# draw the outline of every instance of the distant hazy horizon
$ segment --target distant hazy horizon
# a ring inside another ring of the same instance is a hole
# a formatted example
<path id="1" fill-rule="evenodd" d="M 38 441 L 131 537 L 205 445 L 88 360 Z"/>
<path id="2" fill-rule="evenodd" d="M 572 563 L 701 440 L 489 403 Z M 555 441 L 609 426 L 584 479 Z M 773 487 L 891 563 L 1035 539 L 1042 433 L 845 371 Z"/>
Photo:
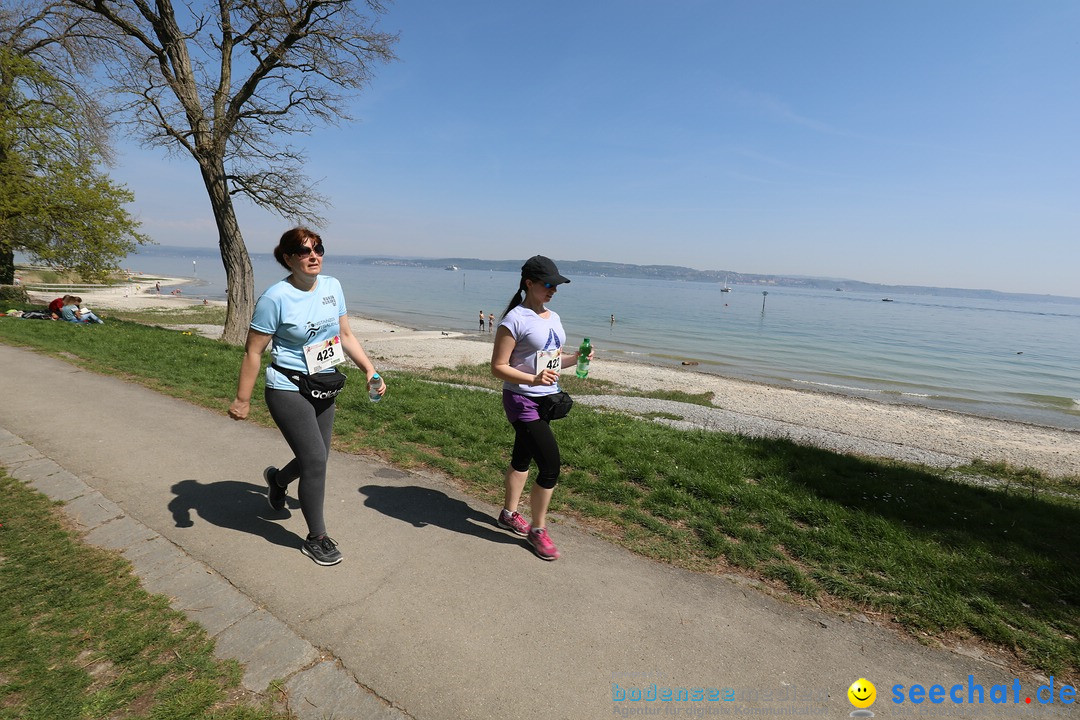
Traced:
<path id="1" fill-rule="evenodd" d="M 855 283 L 878 286 L 885 288 L 905 288 L 931 290 L 959 291 L 973 293 L 992 293 L 1061 299 L 1080 303 L 1080 295 L 1061 295 L 1050 293 L 1034 293 L 1012 292 L 995 288 L 972 288 L 944 285 L 931 286 L 923 285 L 888 285 L 859 279 L 834 276 L 819 276 L 776 273 L 745 273 L 735 268 L 708 268 L 658 263 L 630 263 L 619 260 L 589 260 L 583 262 L 624 264 L 639 267 L 650 265 L 687 268 L 703 272 L 730 273 L 734 276 L 741 275 L 753 275 L 770 277 L 811 280 L 833 283 Z M 475 261 L 479 263 L 504 264 L 520 263 L 525 259 L 467 257 L 459 255 L 429 256 L 379 253 L 349 253 L 340 257 L 367 260 L 374 258 L 398 259 L 404 261 L 431 262 L 456 260 Z M 203 247 L 164 245 L 160 244 L 139 248 L 149 254 L 164 251 L 170 254 L 197 253 L 200 257 L 211 258 L 220 266 L 220 254 L 217 247 Z M 328 249 L 327 273 L 333 273 L 333 246 Z M 248 249 L 251 254 L 271 255 L 271 248 L 262 251 L 252 249 L 249 242 Z M 558 262 L 580 262 L 570 258 L 553 257 Z M 18 262 L 25 262 L 25 256 L 17 255 Z"/>

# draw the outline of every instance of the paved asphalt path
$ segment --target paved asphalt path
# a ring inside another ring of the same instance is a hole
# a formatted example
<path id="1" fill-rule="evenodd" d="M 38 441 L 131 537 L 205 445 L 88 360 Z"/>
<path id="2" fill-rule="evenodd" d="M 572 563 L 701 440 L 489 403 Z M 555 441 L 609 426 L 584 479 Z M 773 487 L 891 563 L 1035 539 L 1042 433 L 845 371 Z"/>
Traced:
<path id="1" fill-rule="evenodd" d="M 7 430 L 5 464 L 30 474 L 47 465 L 51 479 L 70 476 L 86 485 L 69 504 L 93 537 L 112 532 L 150 589 L 160 588 L 219 639 L 219 652 L 246 662 L 245 684 L 264 691 L 269 676 L 285 678 L 296 702 L 317 672 L 335 677 L 336 703 L 309 701 L 293 706 L 301 717 L 408 717 L 431 720 L 619 717 L 633 711 L 690 717 L 723 714 L 734 717 L 802 716 L 847 717 L 852 710 L 846 688 L 861 676 L 878 686 L 877 717 L 1063 717 L 1076 706 L 1023 704 L 1042 682 L 1024 675 L 1020 704 L 990 705 L 990 686 L 1013 683 L 1014 672 L 983 659 L 928 647 L 862 620 L 839 618 L 774 599 L 745 583 L 678 570 L 619 549 L 564 523 L 551 529 L 564 557 L 551 563 L 536 559 L 521 540 L 495 526 L 496 508 L 463 495 L 436 477 L 399 470 L 375 459 L 332 453 L 326 503 L 328 526 L 346 558 L 338 567 L 321 568 L 298 551 L 305 527 L 295 499 L 278 515 L 266 503 L 261 469 L 290 459 L 277 431 L 229 420 L 222 410 L 211 411 L 29 351 L 0 345 L 0 428 Z M 987 692 L 985 705 L 894 705 L 892 686 L 965 684 L 970 674 Z M 732 689 L 734 701 L 633 702 L 618 695 L 655 687 Z M 167 584 L 182 568 L 219 580 L 224 589 L 194 603 L 181 584 Z M 240 621 L 220 606 L 236 601 L 250 605 Z M 172 560 L 156 560 L 151 548 L 169 548 Z M 94 513 L 107 506 L 119 509 L 93 520 Z M 285 657 L 298 658 L 282 670 Z"/>

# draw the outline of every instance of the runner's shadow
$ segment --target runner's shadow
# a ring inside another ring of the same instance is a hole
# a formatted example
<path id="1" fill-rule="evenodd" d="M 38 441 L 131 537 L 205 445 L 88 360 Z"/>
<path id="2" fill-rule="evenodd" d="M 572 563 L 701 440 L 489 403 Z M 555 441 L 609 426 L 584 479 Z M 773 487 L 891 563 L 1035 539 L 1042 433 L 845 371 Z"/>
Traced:
<path id="1" fill-rule="evenodd" d="M 259 536 L 274 544 L 296 549 L 301 546 L 301 538 L 272 521 L 288 516 L 284 510 L 280 513 L 274 512 L 267 503 L 265 488 L 245 482 L 223 481 L 203 484 L 192 478 L 174 484 L 171 489 L 175 496 L 168 504 L 168 508 L 172 513 L 176 527 L 187 528 L 194 526 L 192 512 L 205 521 L 217 526 Z"/>
<path id="2" fill-rule="evenodd" d="M 359 488 L 359 492 L 367 497 L 363 504 L 383 514 L 409 523 L 418 528 L 430 525 L 500 543 L 520 545 L 524 540 L 499 528 L 494 518 L 473 508 L 463 501 L 452 498 L 437 490 L 414 486 L 389 486 L 367 485 Z"/>

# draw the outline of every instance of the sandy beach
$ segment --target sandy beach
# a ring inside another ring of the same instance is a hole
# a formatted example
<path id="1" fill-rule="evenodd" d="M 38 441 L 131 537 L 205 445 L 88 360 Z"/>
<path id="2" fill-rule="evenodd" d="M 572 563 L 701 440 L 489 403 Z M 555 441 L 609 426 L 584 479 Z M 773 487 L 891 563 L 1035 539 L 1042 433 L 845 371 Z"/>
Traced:
<path id="1" fill-rule="evenodd" d="M 632 363 L 605 361 L 600 347 L 589 376 L 640 390 L 679 390 L 689 393 L 712 393 L 714 407 L 723 410 L 735 429 L 768 423 L 781 429 L 776 434 L 861 454 L 910 459 L 914 450 L 941 456 L 939 465 L 958 464 L 977 458 L 990 462 L 1005 461 L 1015 466 L 1034 468 L 1050 476 L 1080 476 L 1080 433 L 906 405 L 897 405 L 813 391 L 787 389 L 683 369 L 664 368 Z M 492 336 L 438 331 L 418 331 L 350 314 L 351 327 L 377 365 L 384 369 L 422 369 L 488 362 L 490 358 Z M 79 292 L 85 304 L 96 311 L 112 309 L 181 308 L 204 303 L 201 298 L 155 293 L 153 280 L 147 283 L 136 276 L 130 284 Z M 209 337 L 219 337 L 221 327 L 205 326 L 193 328 Z M 56 295 L 31 291 L 34 300 L 46 303 Z M 162 286 L 183 286 L 184 278 L 162 279 Z M 835 436 L 832 442 L 818 443 L 813 438 Z M 851 442 L 835 443 L 835 437 L 847 438 Z"/>

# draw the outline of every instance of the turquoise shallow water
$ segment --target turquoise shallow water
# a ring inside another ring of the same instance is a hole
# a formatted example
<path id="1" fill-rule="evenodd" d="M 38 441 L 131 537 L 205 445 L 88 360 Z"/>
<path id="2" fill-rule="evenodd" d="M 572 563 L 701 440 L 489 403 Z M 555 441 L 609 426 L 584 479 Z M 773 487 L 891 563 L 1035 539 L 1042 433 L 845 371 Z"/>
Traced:
<path id="1" fill-rule="evenodd" d="M 992 299 L 892 294 L 890 303 L 873 294 L 770 287 L 766 298 L 758 286 L 734 286 L 729 294 L 712 284 L 581 276 L 559 290 L 551 305 L 562 317 L 572 344 L 590 335 L 601 363 L 605 357 L 674 366 L 696 361 L 696 370 L 785 386 L 805 388 L 1080 430 L 1080 302 L 1048 299 Z M 499 316 L 517 285 L 517 274 L 492 271 L 466 271 L 367 265 L 356 259 L 327 255 L 325 271 L 342 281 L 350 312 L 418 328 L 475 332 L 479 310 Z M 151 248 L 124 261 L 124 267 L 142 272 L 198 278 L 199 286 L 185 288 L 184 295 L 224 299 L 226 278 L 216 251 Z M 286 274 L 269 254 L 253 256 L 257 293 Z"/>

